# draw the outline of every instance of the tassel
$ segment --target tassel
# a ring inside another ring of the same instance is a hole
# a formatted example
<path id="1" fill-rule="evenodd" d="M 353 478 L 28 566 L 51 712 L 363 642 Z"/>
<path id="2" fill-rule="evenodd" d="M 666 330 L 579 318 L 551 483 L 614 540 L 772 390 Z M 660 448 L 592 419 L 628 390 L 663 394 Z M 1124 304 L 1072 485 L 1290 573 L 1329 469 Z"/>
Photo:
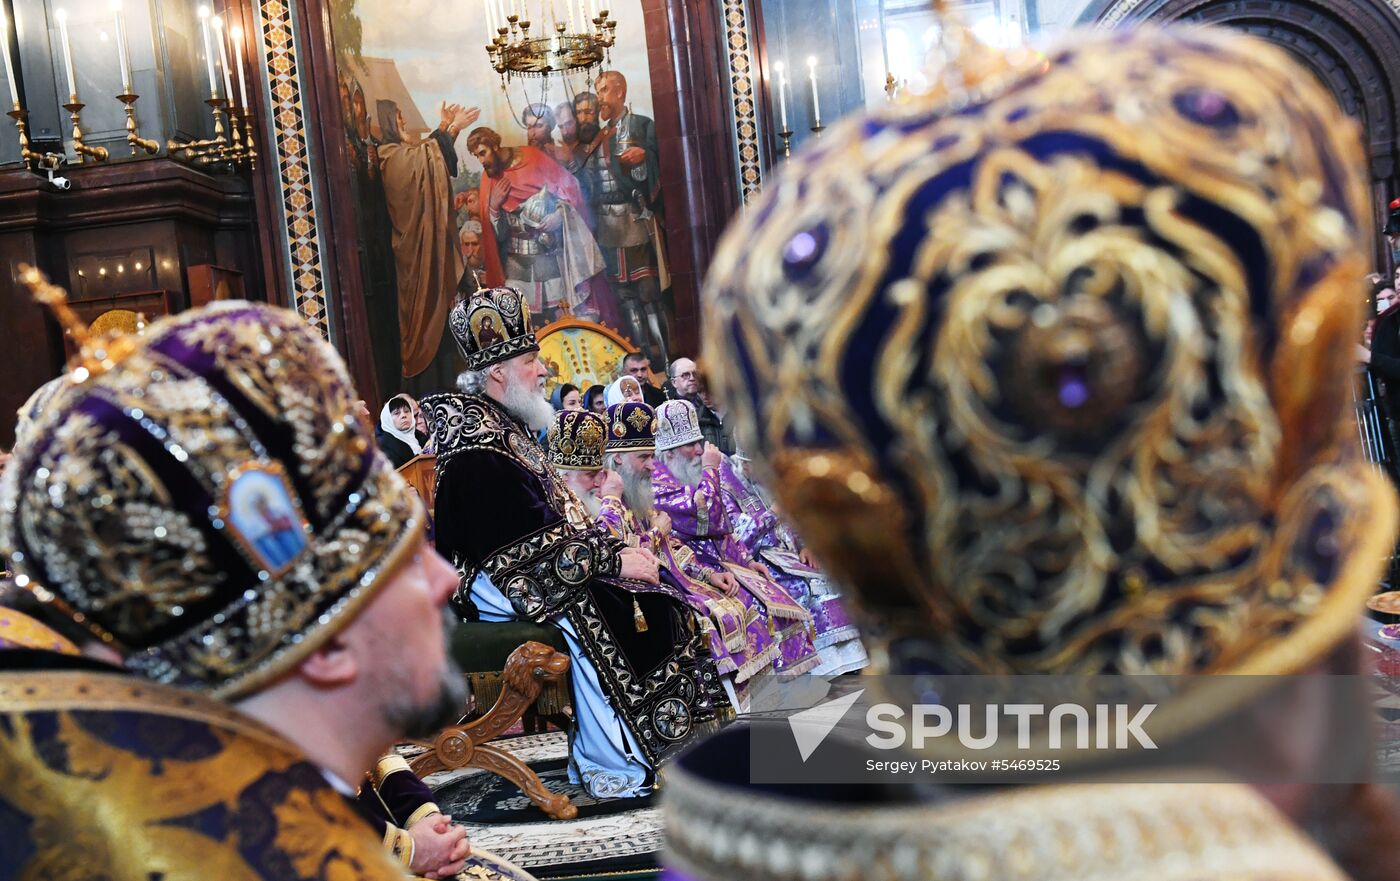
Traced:
<path id="1" fill-rule="evenodd" d="M 633 600 L 634 626 L 635 625 L 636 632 L 641 633 L 648 631 L 649 626 L 647 621 L 636 597 L 634 595 Z"/>

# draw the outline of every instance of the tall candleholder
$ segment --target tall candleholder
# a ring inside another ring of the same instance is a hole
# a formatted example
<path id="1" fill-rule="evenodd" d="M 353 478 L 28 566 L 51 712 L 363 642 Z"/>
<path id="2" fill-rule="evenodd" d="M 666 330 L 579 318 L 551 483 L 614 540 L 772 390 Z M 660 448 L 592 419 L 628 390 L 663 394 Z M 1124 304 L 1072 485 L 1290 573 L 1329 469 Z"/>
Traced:
<path id="1" fill-rule="evenodd" d="M 239 109 L 229 101 L 226 107 L 226 113 L 228 122 L 227 129 L 228 144 L 223 151 L 223 157 L 235 162 L 241 157 L 243 148 Z"/>
<path id="2" fill-rule="evenodd" d="M 215 94 L 204 102 L 212 108 L 214 123 L 214 138 L 180 142 L 172 139 L 167 142 L 167 151 L 171 158 L 187 164 L 198 165 L 207 165 L 226 160 L 225 153 L 228 146 L 223 119 L 223 108 L 226 102 Z"/>
<path id="3" fill-rule="evenodd" d="M 789 129 L 786 128 L 778 133 L 783 142 L 783 155 L 785 159 L 791 157 L 791 139 L 794 133 Z"/>
<path id="4" fill-rule="evenodd" d="M 822 133 L 826 127 L 819 123 L 816 125 L 811 127 L 810 131 L 811 130 L 816 138 L 820 138 Z"/>
<path id="5" fill-rule="evenodd" d="M 249 170 L 255 169 L 258 156 L 255 146 L 252 127 L 246 107 L 242 115 L 244 143 L 244 157 L 247 161 Z"/>
<path id="6" fill-rule="evenodd" d="M 43 163 L 44 159 L 43 154 L 31 150 L 27 126 L 27 117 L 28 113 L 17 100 L 7 115 L 13 119 L 17 128 L 22 160 L 32 171 L 36 167 L 29 163 Z"/>
<path id="7" fill-rule="evenodd" d="M 75 93 L 70 95 L 70 101 L 62 105 L 65 110 L 69 111 L 72 125 L 72 136 L 74 149 L 80 163 L 85 163 L 90 159 L 96 162 L 106 161 L 109 157 L 108 149 L 101 147 L 93 147 L 84 143 L 84 137 L 80 125 L 80 112 L 86 105 L 80 101 Z"/>
<path id="8" fill-rule="evenodd" d="M 139 150 L 143 150 L 149 155 L 157 153 L 159 149 L 159 143 L 155 140 L 141 137 L 135 115 L 134 105 L 139 96 L 129 92 L 125 92 L 116 96 L 117 100 L 123 103 L 126 117 L 127 140 L 130 145 L 133 156 L 139 156 Z"/>
<path id="9" fill-rule="evenodd" d="M 228 109 L 230 144 L 223 152 L 223 158 L 237 166 L 245 160 L 252 169 L 257 154 L 253 146 L 252 132 L 248 120 L 248 109 L 230 105 Z"/>

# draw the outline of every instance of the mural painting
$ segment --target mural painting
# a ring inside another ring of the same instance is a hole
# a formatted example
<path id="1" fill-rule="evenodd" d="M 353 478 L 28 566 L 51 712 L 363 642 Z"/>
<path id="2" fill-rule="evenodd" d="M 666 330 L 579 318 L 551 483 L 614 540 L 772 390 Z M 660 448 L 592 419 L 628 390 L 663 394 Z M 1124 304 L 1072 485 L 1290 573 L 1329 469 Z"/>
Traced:
<path id="1" fill-rule="evenodd" d="M 502 79 L 489 63 L 484 8 L 437 0 L 330 0 L 347 153 L 350 160 L 368 319 L 381 397 L 400 391 L 421 394 L 449 388 L 463 365 L 444 325 L 453 298 L 482 286 L 512 286 L 526 294 L 537 329 L 563 317 L 596 321 L 615 330 L 661 365 L 668 360 L 673 311 L 664 240 L 664 209 L 640 0 L 618 0 L 608 17 L 618 22 L 615 46 L 601 67 L 564 77 Z M 541 4 L 538 15 L 552 24 L 573 18 L 569 0 Z"/>

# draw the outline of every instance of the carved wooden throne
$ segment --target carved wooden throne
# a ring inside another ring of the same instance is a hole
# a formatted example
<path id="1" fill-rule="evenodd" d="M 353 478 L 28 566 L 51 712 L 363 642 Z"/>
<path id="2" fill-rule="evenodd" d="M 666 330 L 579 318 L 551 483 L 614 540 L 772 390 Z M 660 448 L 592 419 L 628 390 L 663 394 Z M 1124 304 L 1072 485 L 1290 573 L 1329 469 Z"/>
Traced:
<path id="1" fill-rule="evenodd" d="M 569 657 L 540 642 L 529 640 L 510 653 L 501 675 L 502 685 L 499 697 L 489 711 L 475 721 L 443 730 L 429 746 L 428 750 L 410 762 L 410 768 L 420 778 L 439 771 L 463 768 L 477 768 L 492 772 L 514 783 L 550 818 L 564 820 L 576 818 L 577 809 L 566 795 L 552 793 L 525 763 L 503 748 L 489 744 L 517 722 L 535 701 L 546 683 L 559 683 L 569 670 Z"/>

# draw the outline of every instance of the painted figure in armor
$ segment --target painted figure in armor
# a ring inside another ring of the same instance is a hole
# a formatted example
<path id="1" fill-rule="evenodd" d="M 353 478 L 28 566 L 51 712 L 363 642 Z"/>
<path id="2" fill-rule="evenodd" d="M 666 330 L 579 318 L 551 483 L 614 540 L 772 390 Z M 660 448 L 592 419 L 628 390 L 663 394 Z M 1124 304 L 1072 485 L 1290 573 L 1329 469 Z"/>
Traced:
<path id="1" fill-rule="evenodd" d="M 669 332 L 662 294 L 670 287 L 661 237 L 662 225 L 659 156 L 653 119 L 632 112 L 627 103 L 627 81 L 621 72 L 611 69 L 598 75 L 596 99 L 590 94 L 578 116 L 579 142 L 587 145 L 582 163 L 596 220 L 597 238 L 607 265 L 607 277 L 617 301 L 623 331 L 657 363 L 668 362 Z M 584 124 L 596 114 L 597 124 Z"/>
<path id="2" fill-rule="evenodd" d="M 482 126 L 468 133 L 467 148 L 485 168 L 480 181 L 480 203 L 484 212 L 482 235 L 485 269 L 483 277 L 487 287 L 509 285 L 525 294 L 529 310 L 546 323 L 567 312 L 588 316 L 595 307 L 588 301 L 602 280 L 603 256 L 586 220 L 588 207 L 575 177 L 542 148 L 536 146 L 504 147 L 499 133 Z"/>
<path id="3" fill-rule="evenodd" d="M 743 448 L 849 604 L 878 672 L 903 675 L 870 680 L 905 710 L 959 676 L 1037 679 L 1107 677 L 1120 686 L 1157 674 L 1155 751 L 1134 740 L 1032 783 L 894 785 L 844 788 L 839 804 L 819 785 L 750 787 L 729 773 L 732 756 L 747 752 L 756 730 L 731 728 L 689 750 L 668 774 L 668 857 L 677 877 L 699 880 L 803 878 L 1252 881 L 1396 878 L 1396 800 L 1361 775 L 1321 786 L 1305 775 L 1332 757 L 1341 733 L 1371 724 L 1371 702 L 1337 726 L 1319 674 L 1363 672 L 1358 623 L 1395 543 L 1396 491 L 1359 453 L 1350 419 L 1352 354 L 1361 329 L 1373 216 L 1358 128 L 1319 81 L 1283 51 L 1242 34 L 1205 27 L 1074 33 L 1038 53 L 986 47 L 935 4 L 952 69 L 930 75 L 930 91 L 833 125 L 817 147 L 793 157 L 723 237 L 705 291 L 705 357 Z M 1265 785 L 1182 773 L 1243 724 L 1252 754 L 1279 758 Z M 902 758 L 969 757 L 959 737 L 908 741 Z M 1029 728 L 1031 747 L 1053 744 L 1042 725 Z M 899 757 L 859 741 L 855 756 Z"/>
<path id="4" fill-rule="evenodd" d="M 660 582 L 657 561 L 648 550 L 626 546 L 593 522 L 585 507 L 558 469 L 600 469 L 602 432 L 597 414 L 566 410 L 561 428 L 543 392 L 545 373 L 523 295 L 511 289 L 486 289 L 455 305 L 448 320 L 469 367 L 459 382 L 464 392 L 432 396 L 421 402 L 431 415 L 438 470 L 436 513 L 437 546 L 457 565 L 462 579 L 454 604 L 465 618 L 548 622 L 562 631 L 570 651 L 576 727 L 570 743 L 570 777 L 598 798 L 646 795 L 656 786 L 656 764 L 714 719 L 725 698 L 702 638 L 676 588 Z M 503 336 L 488 344 L 476 332 L 488 314 Z M 553 427 L 554 464 L 536 441 L 536 432 Z"/>

